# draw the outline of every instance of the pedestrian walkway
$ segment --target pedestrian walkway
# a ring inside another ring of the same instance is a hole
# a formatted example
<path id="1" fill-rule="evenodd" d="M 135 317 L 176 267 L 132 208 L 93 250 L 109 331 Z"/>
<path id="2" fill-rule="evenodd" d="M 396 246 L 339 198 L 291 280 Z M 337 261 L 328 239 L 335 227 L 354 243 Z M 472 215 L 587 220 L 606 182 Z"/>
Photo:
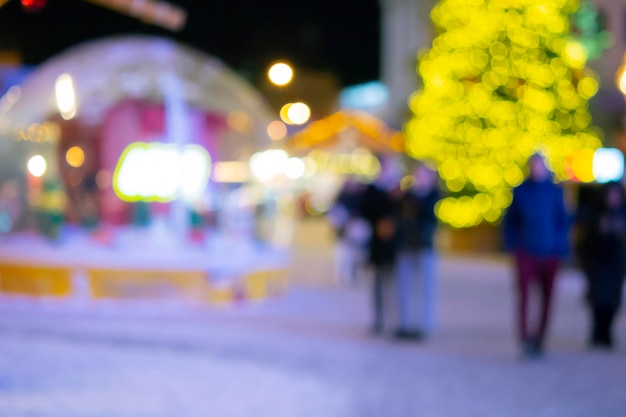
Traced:
<path id="1" fill-rule="evenodd" d="M 349 289 L 306 278 L 282 298 L 232 307 L 203 309 L 178 307 L 101 309 L 5 300 L 0 304 L 0 416 L 15 417 L 99 416 L 166 417 L 279 417 L 283 416 L 374 417 L 626 417 L 626 321 L 622 316 L 618 324 L 619 349 L 613 353 L 586 351 L 587 318 L 582 299 L 582 278 L 576 270 L 565 271 L 560 276 L 547 357 L 535 362 L 521 361 L 514 342 L 511 273 L 504 258 L 443 257 L 440 284 L 440 327 L 431 339 L 421 344 L 393 342 L 390 338 L 369 335 L 368 287 L 364 281 Z M 311 259 L 325 260 L 330 253 L 323 248 L 306 254 Z M 316 274 L 311 267 L 302 274 Z"/>

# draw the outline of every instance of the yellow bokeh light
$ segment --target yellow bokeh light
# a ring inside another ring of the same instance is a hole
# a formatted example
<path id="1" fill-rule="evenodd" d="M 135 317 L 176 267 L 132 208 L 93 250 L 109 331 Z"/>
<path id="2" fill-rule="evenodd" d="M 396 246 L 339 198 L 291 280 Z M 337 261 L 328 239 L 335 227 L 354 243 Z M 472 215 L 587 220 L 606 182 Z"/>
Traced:
<path id="1" fill-rule="evenodd" d="M 487 212 L 483 213 L 483 218 L 487 221 L 491 223 L 493 223 L 499 220 L 502 214 L 502 210 L 498 208 L 492 208 L 487 211 Z"/>
<path id="2" fill-rule="evenodd" d="M 489 47 L 489 51 L 493 59 L 503 60 L 506 59 L 507 55 L 508 48 L 502 43 L 498 42 L 493 44 Z"/>
<path id="3" fill-rule="evenodd" d="M 583 149 L 573 152 L 571 155 L 570 164 L 570 168 L 573 175 L 573 179 L 583 182 L 591 182 L 594 180 L 593 169 L 593 164 L 594 150 L 588 149 Z"/>
<path id="4" fill-rule="evenodd" d="M 268 77 L 270 81 L 276 85 L 281 86 L 287 85 L 292 81 L 293 77 L 293 71 L 292 67 L 288 64 L 284 62 L 279 62 L 274 64 L 269 68 L 268 73 Z"/>
<path id="5" fill-rule="evenodd" d="M 432 9 L 431 16 L 441 33 L 433 40 L 433 48 L 420 54 L 418 70 L 425 86 L 412 94 L 409 104 L 413 116 L 406 125 L 408 154 L 417 159 L 433 160 L 447 189 L 455 195 L 441 201 L 436 210 L 439 219 L 455 227 L 470 227 L 483 221 L 496 223 L 512 201 L 512 189 L 524 180 L 524 166 L 529 156 L 541 148 L 557 181 L 568 178 L 564 161 L 566 155 L 577 149 L 594 149 L 601 144 L 598 131 L 593 126 L 587 103 L 599 90 L 596 74 L 585 68 L 587 52 L 582 44 L 575 41 L 569 32 L 569 15 L 575 12 L 579 2 L 565 0 L 525 1 L 442 0 Z M 621 85 L 626 93 L 626 75 Z"/>
<path id="6" fill-rule="evenodd" d="M 508 185 L 512 187 L 518 186 L 523 181 L 524 177 L 522 170 L 518 166 L 514 165 L 507 168 L 504 172 L 504 178 Z"/>
<path id="7" fill-rule="evenodd" d="M 588 54 L 586 49 L 581 43 L 574 41 L 570 41 L 566 43 L 565 52 L 563 57 L 569 65 L 570 64 L 573 68 L 581 68 L 586 64 Z"/>
<path id="8" fill-rule="evenodd" d="M 594 78 L 590 77 L 585 77 L 579 81 L 577 88 L 579 94 L 583 99 L 588 99 L 594 96 L 598 91 L 599 87 L 598 83 Z"/>
<path id="9" fill-rule="evenodd" d="M 381 167 L 378 158 L 372 154 L 368 150 L 357 148 L 350 154 L 331 152 L 327 152 L 321 149 L 317 149 L 310 152 L 308 156 L 304 157 L 302 160 L 306 169 L 303 176 L 307 177 L 312 175 L 316 172 L 331 172 L 336 174 L 361 176 L 368 180 L 378 177 Z"/>
<path id="10" fill-rule="evenodd" d="M 480 193 L 473 197 L 473 205 L 476 210 L 481 213 L 485 213 L 486 212 L 492 207 L 492 203 L 491 199 L 488 194 L 482 193 Z"/>
<path id="11" fill-rule="evenodd" d="M 289 110 L 293 103 L 287 103 L 280 108 L 279 114 L 282 121 L 287 124 L 295 124 L 290 120 L 289 115 Z"/>
<path id="12" fill-rule="evenodd" d="M 83 165 L 85 159 L 85 155 L 83 149 L 78 146 L 73 146 L 67 150 L 65 157 L 68 164 L 73 167 L 79 167 Z"/>
<path id="13" fill-rule="evenodd" d="M 512 192 L 508 189 L 502 189 L 500 190 L 494 194 L 494 198 L 495 204 L 499 207 L 505 208 L 509 206 L 512 202 L 513 198 Z"/>
<path id="14" fill-rule="evenodd" d="M 574 116 L 574 125 L 579 128 L 583 129 L 587 127 L 591 122 L 591 115 L 587 112 L 576 112 Z"/>
<path id="15" fill-rule="evenodd" d="M 626 95 L 626 66 L 622 66 L 619 71 L 618 74 L 618 86 L 621 92 Z"/>

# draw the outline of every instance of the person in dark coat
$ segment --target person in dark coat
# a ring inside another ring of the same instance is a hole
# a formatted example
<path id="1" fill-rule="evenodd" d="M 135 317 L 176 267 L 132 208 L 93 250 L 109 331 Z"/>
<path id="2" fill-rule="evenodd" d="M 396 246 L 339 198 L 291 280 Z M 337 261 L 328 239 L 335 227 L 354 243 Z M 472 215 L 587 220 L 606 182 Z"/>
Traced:
<path id="1" fill-rule="evenodd" d="M 589 341 L 591 347 L 612 348 L 614 342 L 612 332 L 613 323 L 621 304 L 623 283 L 626 272 L 626 205 L 623 188 L 618 182 L 606 183 L 602 188 L 599 203 L 596 207 L 582 207 L 578 214 L 577 221 L 583 232 L 583 236 L 579 249 L 579 256 L 582 268 L 587 278 L 588 288 L 587 293 L 591 319 L 591 325 Z"/>
<path id="2" fill-rule="evenodd" d="M 404 191 L 398 203 L 396 215 L 397 223 L 397 243 L 398 247 L 396 276 L 398 307 L 398 326 L 394 337 L 402 339 L 420 339 L 432 332 L 435 325 L 436 254 L 434 248 L 434 238 L 437 225 L 435 206 L 440 197 L 437 173 L 420 163 L 414 170 L 414 183 Z"/>
<path id="3" fill-rule="evenodd" d="M 537 357 L 542 355 L 551 309 L 554 284 L 561 260 L 568 253 L 568 236 L 569 222 L 562 188 L 554 183 L 541 155 L 535 154 L 528 159 L 529 177 L 519 186 L 514 189 L 512 203 L 505 215 L 503 225 L 505 248 L 513 254 L 516 268 L 517 322 L 518 336 L 524 357 Z M 532 287 L 538 287 L 540 296 L 540 310 L 538 322 L 529 323 L 529 308 Z"/>
<path id="4" fill-rule="evenodd" d="M 394 218 L 395 197 L 399 189 L 399 181 L 401 173 L 401 169 L 398 161 L 390 157 L 386 157 L 381 160 L 381 171 L 377 180 L 367 186 L 361 201 L 361 216 L 370 224 L 371 236 L 367 246 L 368 252 L 367 259 L 374 271 L 372 291 L 373 310 L 374 314 L 372 330 L 378 334 L 382 332 L 384 327 L 385 303 L 385 297 L 393 279 L 396 256 L 396 225 Z"/>

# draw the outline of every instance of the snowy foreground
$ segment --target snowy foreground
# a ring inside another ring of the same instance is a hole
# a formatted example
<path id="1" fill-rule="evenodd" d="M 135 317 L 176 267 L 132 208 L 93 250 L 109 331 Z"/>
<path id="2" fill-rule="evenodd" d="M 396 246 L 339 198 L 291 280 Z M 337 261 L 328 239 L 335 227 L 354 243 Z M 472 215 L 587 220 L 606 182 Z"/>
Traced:
<path id="1" fill-rule="evenodd" d="M 442 260 L 440 294 L 440 328 L 433 338 L 420 344 L 394 342 L 388 337 L 377 338 L 368 334 L 367 291 L 363 282 L 349 289 L 328 285 L 296 285 L 284 298 L 223 308 L 128 308 L 96 310 L 21 300 L 0 300 L 0 416 L 13 417 L 205 417 L 533 417 L 626 417 L 626 318 L 618 322 L 619 349 L 615 353 L 587 352 L 585 342 L 587 319 L 581 299 L 582 279 L 575 270 L 561 274 L 548 355 L 538 362 L 521 362 L 513 339 L 511 276 L 507 264 L 497 260 L 472 260 L 446 257 Z M 301 273 L 311 273 L 308 267 L 302 266 Z"/>
<path id="2" fill-rule="evenodd" d="M 240 236 L 229 236 L 217 233 L 209 235 L 200 242 L 179 244 L 167 235 L 167 230 L 138 229 L 121 229 L 104 238 L 96 239 L 79 230 L 68 230 L 58 244 L 52 244 L 41 236 L 29 234 L 17 235 L 0 239 L 0 261 L 22 265 L 67 267 L 75 269 L 103 268 L 122 269 L 159 269 L 169 271 L 207 271 L 218 277 L 239 275 L 263 268 L 283 268 L 288 262 L 288 251 L 255 243 L 251 238 Z"/>

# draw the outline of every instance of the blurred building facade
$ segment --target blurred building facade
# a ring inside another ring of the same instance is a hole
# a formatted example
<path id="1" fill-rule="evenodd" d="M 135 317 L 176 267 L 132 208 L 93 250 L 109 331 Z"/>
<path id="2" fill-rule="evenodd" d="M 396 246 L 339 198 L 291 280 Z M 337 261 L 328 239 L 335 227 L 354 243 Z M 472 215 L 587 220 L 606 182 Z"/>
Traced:
<path id="1" fill-rule="evenodd" d="M 380 0 L 381 14 L 381 77 L 389 92 L 389 100 L 387 109 L 384 117 L 393 127 L 400 128 L 409 115 L 407 104 L 408 97 L 418 88 L 418 78 L 416 72 L 418 50 L 430 47 L 434 33 L 434 28 L 430 18 L 430 12 L 437 0 Z"/>

